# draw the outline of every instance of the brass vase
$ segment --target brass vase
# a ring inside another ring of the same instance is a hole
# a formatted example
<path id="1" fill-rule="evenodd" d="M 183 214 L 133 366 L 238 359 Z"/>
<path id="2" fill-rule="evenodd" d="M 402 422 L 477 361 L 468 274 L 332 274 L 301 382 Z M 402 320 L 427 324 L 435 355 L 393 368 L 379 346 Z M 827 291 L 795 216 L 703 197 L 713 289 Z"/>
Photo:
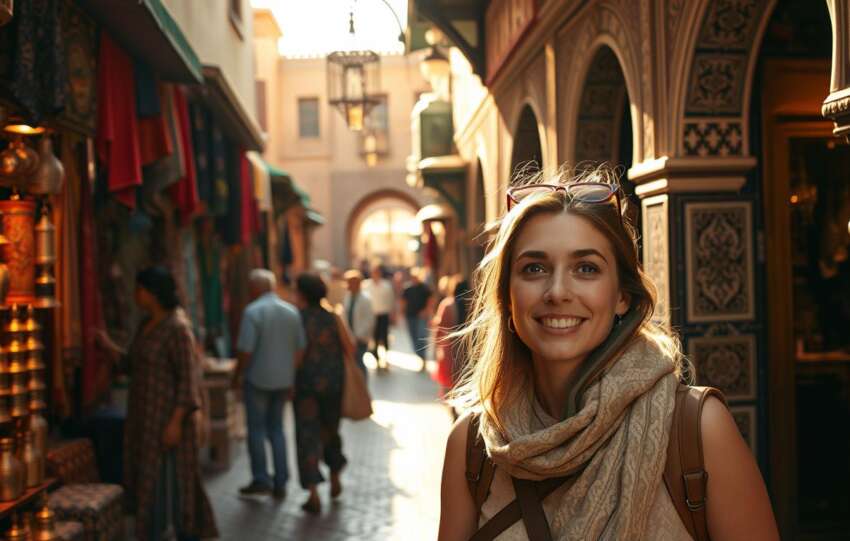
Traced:
<path id="1" fill-rule="evenodd" d="M 7 541 L 32 541 L 30 525 L 26 515 L 22 513 L 17 513 L 13 516 L 11 529 L 7 531 L 5 539 Z"/>
<path id="2" fill-rule="evenodd" d="M 46 420 L 42 414 L 42 407 L 33 408 L 33 404 L 31 400 L 30 407 L 30 416 L 29 420 L 30 424 L 29 430 L 33 435 L 35 448 L 36 452 L 46 461 L 47 443 L 49 426 Z"/>
<path id="3" fill-rule="evenodd" d="M 11 438 L 0 438 L 0 501 L 14 501 L 24 493 L 26 480 L 24 467 L 20 460 L 14 456 L 14 440 Z"/>
<path id="4" fill-rule="evenodd" d="M 26 431 L 24 438 L 24 445 L 22 457 L 26 474 L 26 484 L 27 488 L 32 488 L 41 484 L 44 480 L 44 472 L 45 468 L 44 461 L 44 457 L 37 451 L 34 439 L 34 435 L 32 431 Z"/>

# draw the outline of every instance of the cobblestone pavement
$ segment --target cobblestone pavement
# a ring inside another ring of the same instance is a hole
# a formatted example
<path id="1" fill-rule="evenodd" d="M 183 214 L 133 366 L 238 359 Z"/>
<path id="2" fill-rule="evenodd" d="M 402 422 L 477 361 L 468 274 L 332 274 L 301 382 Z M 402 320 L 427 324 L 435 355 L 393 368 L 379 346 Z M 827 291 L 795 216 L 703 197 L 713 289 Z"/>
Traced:
<path id="1" fill-rule="evenodd" d="M 406 333 L 394 331 L 391 338 L 390 371 L 378 373 L 370 368 L 369 381 L 373 399 L 374 414 L 371 419 L 359 422 L 344 421 L 341 431 L 345 453 L 350 461 L 342 476 L 344 490 L 339 500 L 331 503 L 326 482 L 320 489 L 323 506 L 321 515 L 313 517 L 299 509 L 307 494 L 298 483 L 291 407 L 287 406 L 285 422 L 291 476 L 285 501 L 279 503 L 268 497 L 241 497 L 237 490 L 250 480 L 247 452 L 244 441 L 237 442 L 234 462 L 228 472 L 207 475 L 206 486 L 216 513 L 222 540 L 251 541 L 269 539 L 280 540 L 329 541 L 436 540 L 439 512 L 439 491 L 445 442 L 451 425 L 451 418 L 446 407 L 437 401 L 437 387 L 427 374 L 418 371 L 421 364 L 411 353 Z"/>

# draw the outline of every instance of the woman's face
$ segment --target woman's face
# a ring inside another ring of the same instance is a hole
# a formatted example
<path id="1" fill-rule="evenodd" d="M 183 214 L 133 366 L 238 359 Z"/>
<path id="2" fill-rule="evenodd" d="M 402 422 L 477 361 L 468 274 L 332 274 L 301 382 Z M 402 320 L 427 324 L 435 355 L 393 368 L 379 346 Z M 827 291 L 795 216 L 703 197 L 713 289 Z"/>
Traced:
<path id="1" fill-rule="evenodd" d="M 510 308 L 516 333 L 531 351 L 535 362 L 558 363 L 564 362 L 579 363 L 595 348 L 602 343 L 611 330 L 615 315 L 623 315 L 628 309 L 628 303 L 619 286 L 617 265 L 612 247 L 607 238 L 584 218 L 570 214 L 539 214 L 531 218 L 523 225 L 516 238 L 510 260 Z"/>
<path id="2" fill-rule="evenodd" d="M 152 294 L 143 287 L 137 286 L 134 293 L 134 298 L 137 306 L 142 310 L 150 312 L 151 311 L 152 303 L 156 303 L 156 300 Z"/>

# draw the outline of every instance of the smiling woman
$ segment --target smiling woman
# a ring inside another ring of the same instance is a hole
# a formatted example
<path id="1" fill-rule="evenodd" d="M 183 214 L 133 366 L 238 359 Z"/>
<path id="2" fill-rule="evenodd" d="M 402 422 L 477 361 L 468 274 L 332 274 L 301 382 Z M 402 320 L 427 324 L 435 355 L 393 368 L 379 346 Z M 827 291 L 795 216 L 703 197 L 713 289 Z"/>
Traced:
<path id="1" fill-rule="evenodd" d="M 509 208 L 479 269 L 472 321 L 463 333 L 474 361 L 454 395 L 454 404 L 471 412 L 459 420 L 449 437 L 444 465 L 440 540 L 657 539 L 777 539 L 776 529 L 763 481 L 745 443 L 716 391 L 693 391 L 686 386 L 688 371 L 676 337 L 652 322 L 656 290 L 639 265 L 634 230 L 621 203 L 616 176 L 605 168 L 572 177 L 563 172 L 544 182 L 540 174 L 508 189 Z M 694 445 L 704 448 L 704 475 L 693 482 L 682 477 L 683 465 L 667 463 L 668 440 L 683 429 L 683 446 L 690 447 L 689 434 L 696 434 Z M 691 426 L 684 426 L 678 414 L 681 397 L 693 392 L 702 397 Z"/>

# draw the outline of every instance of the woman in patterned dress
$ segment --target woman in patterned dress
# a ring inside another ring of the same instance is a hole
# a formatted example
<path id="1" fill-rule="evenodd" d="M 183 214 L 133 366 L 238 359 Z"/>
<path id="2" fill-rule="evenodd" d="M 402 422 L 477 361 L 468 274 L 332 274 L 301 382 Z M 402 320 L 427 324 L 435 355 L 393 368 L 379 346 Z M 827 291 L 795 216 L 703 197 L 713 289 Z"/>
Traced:
<path id="1" fill-rule="evenodd" d="M 142 270 L 137 277 L 136 302 L 148 315 L 142 322 L 128 353 L 130 376 L 129 400 L 125 432 L 125 485 L 136 516 L 136 538 L 140 541 L 156 541 L 175 538 L 185 541 L 218 536 L 211 506 L 202 485 L 198 461 L 198 446 L 194 415 L 200 404 L 200 370 L 190 323 L 178 304 L 175 282 L 170 272 L 161 266 Z"/>
<path id="2" fill-rule="evenodd" d="M 310 492 L 309 498 L 301 507 L 306 511 L 315 515 L 322 509 L 316 486 L 325 480 L 318 468 L 320 457 L 331 470 L 331 498 L 337 498 L 341 492 L 340 473 L 347 461 L 343 454 L 339 429 L 344 378 L 343 340 L 348 338 L 340 335 L 340 326 L 337 315 L 325 309 L 321 304 L 327 293 L 327 288 L 319 276 L 312 274 L 302 274 L 296 280 L 297 300 L 307 338 L 303 361 L 296 373 L 294 406 L 296 422 L 296 436 L 299 476 L 302 487 Z"/>

